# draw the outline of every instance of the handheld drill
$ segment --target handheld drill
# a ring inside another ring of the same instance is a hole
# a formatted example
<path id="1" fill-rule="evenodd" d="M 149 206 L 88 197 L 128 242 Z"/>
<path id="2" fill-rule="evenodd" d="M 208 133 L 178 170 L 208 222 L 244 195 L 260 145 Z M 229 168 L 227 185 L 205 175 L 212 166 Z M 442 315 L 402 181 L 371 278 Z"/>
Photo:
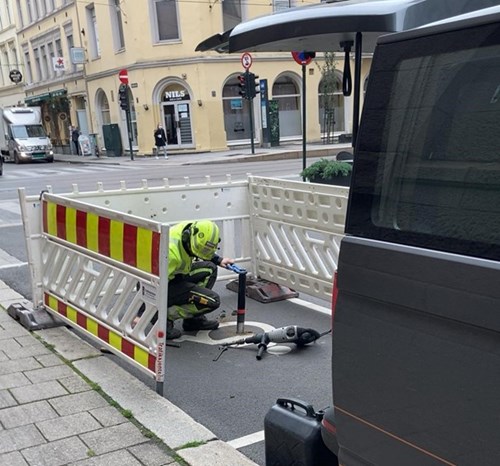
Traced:
<path id="1" fill-rule="evenodd" d="M 304 328 L 297 326 L 291 325 L 289 326 L 283 327 L 266 332 L 257 334 L 238 340 L 234 342 L 221 345 L 224 348 L 245 344 L 257 344 L 258 346 L 257 360 L 262 359 L 262 355 L 266 350 L 269 343 L 295 343 L 299 348 L 313 342 L 320 338 L 323 335 L 311 328 Z"/>

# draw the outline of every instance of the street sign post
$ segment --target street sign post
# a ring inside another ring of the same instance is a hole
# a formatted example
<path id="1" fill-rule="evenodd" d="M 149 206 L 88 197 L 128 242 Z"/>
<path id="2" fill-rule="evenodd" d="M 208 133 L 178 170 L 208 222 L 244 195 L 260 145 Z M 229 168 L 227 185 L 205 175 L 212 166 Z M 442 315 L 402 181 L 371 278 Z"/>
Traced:
<path id="1" fill-rule="evenodd" d="M 121 83 L 128 85 L 129 81 L 128 76 L 128 72 L 126 69 L 122 69 L 119 73 L 119 79 Z"/>
<path id="2" fill-rule="evenodd" d="M 248 71 L 250 68 L 252 64 L 252 57 L 250 53 L 246 52 L 242 54 L 241 58 L 241 62 L 244 69 Z"/>
<path id="3" fill-rule="evenodd" d="M 295 61 L 300 65 L 309 65 L 312 60 L 313 57 L 314 59 L 315 53 L 313 52 L 304 52 L 306 51 L 300 52 L 296 51 L 292 51 L 291 54 Z"/>

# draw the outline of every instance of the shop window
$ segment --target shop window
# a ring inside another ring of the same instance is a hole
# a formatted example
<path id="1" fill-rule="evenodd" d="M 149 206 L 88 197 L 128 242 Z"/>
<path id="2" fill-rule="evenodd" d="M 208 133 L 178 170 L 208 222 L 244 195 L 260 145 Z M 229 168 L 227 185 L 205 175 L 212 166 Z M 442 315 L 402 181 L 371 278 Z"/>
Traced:
<path id="1" fill-rule="evenodd" d="M 224 124 L 228 142 L 242 140 L 249 140 L 251 136 L 250 131 L 250 102 L 239 95 L 240 88 L 237 76 L 232 76 L 226 83 L 223 88 L 222 96 L 224 117 Z"/>
<path id="2" fill-rule="evenodd" d="M 292 77 L 285 75 L 281 75 L 275 82 L 272 89 L 272 99 L 278 102 L 280 137 L 288 137 L 301 136 L 302 132 L 301 127 L 301 119 L 300 92 L 296 82 Z"/>

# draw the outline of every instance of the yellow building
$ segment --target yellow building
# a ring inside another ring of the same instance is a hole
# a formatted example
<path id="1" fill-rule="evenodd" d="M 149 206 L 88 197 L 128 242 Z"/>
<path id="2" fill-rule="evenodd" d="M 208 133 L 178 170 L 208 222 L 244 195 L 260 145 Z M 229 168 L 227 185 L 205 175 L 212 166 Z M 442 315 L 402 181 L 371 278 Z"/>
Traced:
<path id="1" fill-rule="evenodd" d="M 22 84 L 23 72 L 19 57 L 19 51 L 16 33 L 15 18 L 12 7 L 13 3 L 12 0 L 5 0 L 0 3 L 0 107 L 14 106 L 23 104 L 24 98 L 24 90 Z"/>
<path id="2" fill-rule="evenodd" d="M 16 0 L 18 20 L 18 37 L 26 73 L 25 89 L 27 105 L 41 105 L 47 129 L 56 145 L 68 145 L 69 124 L 77 125 L 83 133 L 96 133 L 99 147 L 128 151 L 131 146 L 137 154 L 151 154 L 154 146 L 153 132 L 158 123 L 162 123 L 167 132 L 168 151 L 213 151 L 250 142 L 250 102 L 241 98 L 238 77 L 243 71 L 240 55 L 222 55 L 215 52 L 195 53 L 196 45 L 211 35 L 231 28 L 240 22 L 290 5 L 281 1 L 248 3 L 241 0 L 226 1 L 162 0 L 103 0 L 98 2 L 66 0 Z M 267 82 L 269 99 L 276 101 L 279 109 L 279 128 L 281 141 L 302 139 L 302 85 L 301 66 L 294 61 L 290 53 L 270 54 L 252 54 L 251 71 Z M 321 139 L 323 122 L 319 92 L 321 55 L 307 66 L 307 137 L 308 141 Z M 344 97 L 338 85 L 334 133 L 350 133 L 352 125 L 351 97 Z M 118 97 L 120 70 L 127 70 L 131 111 L 130 131 Z M 253 108 L 256 144 L 262 143 L 261 99 L 258 94 L 252 102 Z M 364 59 L 362 77 L 366 78 L 370 59 Z M 337 74 L 340 84 L 343 62 L 340 58 Z"/>

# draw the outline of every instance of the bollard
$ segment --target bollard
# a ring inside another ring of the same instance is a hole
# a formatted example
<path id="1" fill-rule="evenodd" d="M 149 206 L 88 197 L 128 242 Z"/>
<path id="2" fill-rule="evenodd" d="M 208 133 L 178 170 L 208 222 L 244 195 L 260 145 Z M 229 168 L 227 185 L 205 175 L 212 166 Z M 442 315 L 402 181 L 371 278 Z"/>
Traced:
<path id="1" fill-rule="evenodd" d="M 237 314 L 237 321 L 236 334 L 244 334 L 244 329 L 246 308 L 246 277 L 247 273 L 246 269 L 244 269 L 234 264 L 230 264 L 226 267 L 239 275 L 238 282 L 238 291 Z"/>

